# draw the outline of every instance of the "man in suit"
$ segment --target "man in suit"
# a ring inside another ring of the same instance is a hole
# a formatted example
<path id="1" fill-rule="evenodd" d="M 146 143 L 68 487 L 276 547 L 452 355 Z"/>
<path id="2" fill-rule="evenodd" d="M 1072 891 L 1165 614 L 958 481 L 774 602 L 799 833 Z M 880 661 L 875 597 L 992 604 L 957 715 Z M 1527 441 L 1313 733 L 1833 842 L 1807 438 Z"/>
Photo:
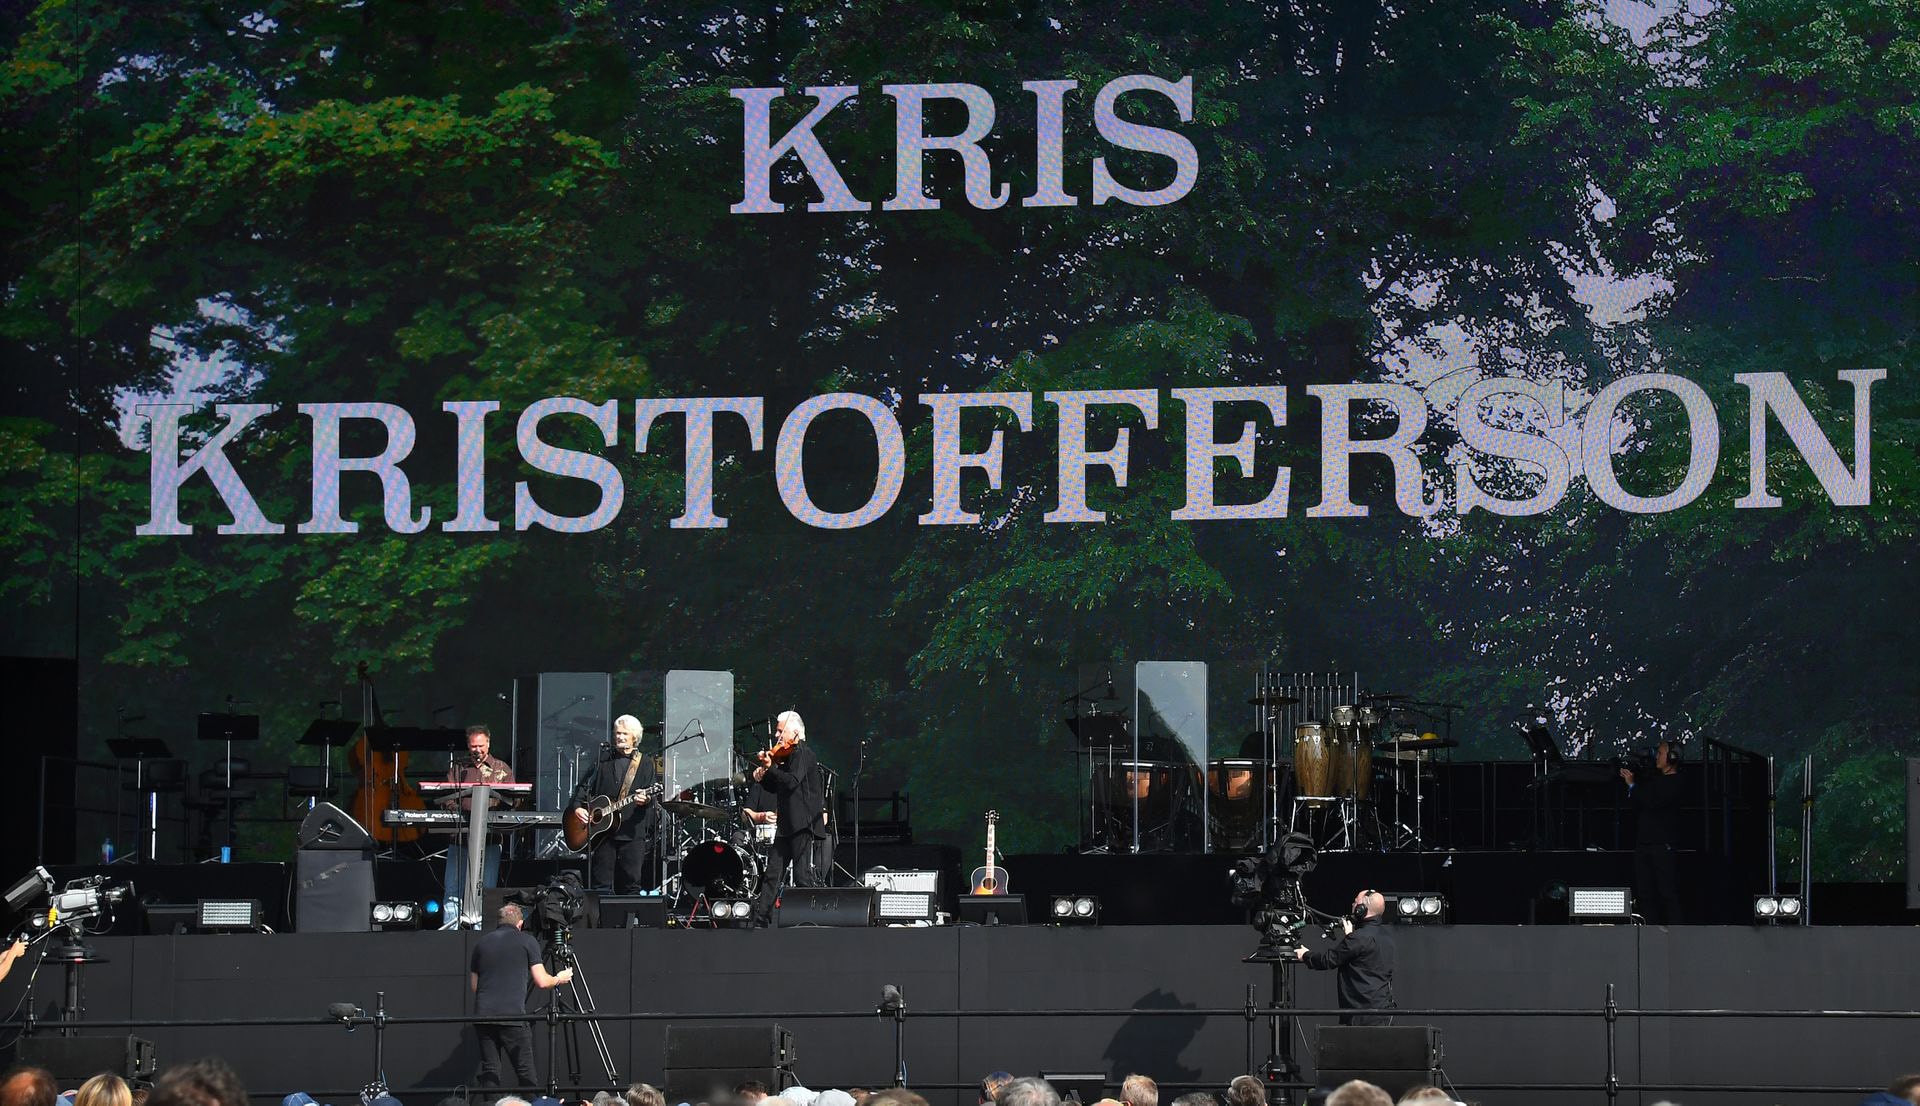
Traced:
<path id="1" fill-rule="evenodd" d="M 828 834 L 824 779 L 815 754 L 807 744 L 804 722 L 796 711 L 787 710 L 776 717 L 776 744 L 793 743 L 785 757 L 754 769 L 752 777 L 774 796 L 774 813 L 778 828 L 774 843 L 772 871 L 768 875 L 777 889 L 785 884 L 785 868 L 790 862 L 793 869 L 791 883 L 798 887 L 824 886 L 830 858 L 822 857 Z"/>
<path id="2" fill-rule="evenodd" d="M 659 806 L 649 797 L 643 797 L 620 813 L 616 827 L 601 837 L 590 855 L 587 886 L 620 893 L 637 893 L 646 887 L 646 873 L 660 821 Z M 591 819 L 585 805 L 598 796 L 617 802 L 622 796 L 643 791 L 657 781 L 651 758 L 642 755 L 638 747 L 644 728 L 631 714 L 615 719 L 612 749 L 582 777 L 573 794 L 570 815 L 584 822 Z"/>

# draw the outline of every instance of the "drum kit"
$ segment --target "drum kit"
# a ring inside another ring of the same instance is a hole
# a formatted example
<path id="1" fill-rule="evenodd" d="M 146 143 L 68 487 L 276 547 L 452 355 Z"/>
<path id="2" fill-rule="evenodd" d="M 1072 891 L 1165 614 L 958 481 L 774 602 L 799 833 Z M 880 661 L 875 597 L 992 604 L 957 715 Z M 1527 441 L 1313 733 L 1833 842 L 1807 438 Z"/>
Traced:
<path id="1" fill-rule="evenodd" d="M 749 788 L 730 777 L 708 781 L 680 791 L 674 798 L 661 801 L 662 810 L 678 819 L 678 838 L 686 842 L 674 855 L 672 865 L 678 874 L 668 880 L 671 897 L 700 893 L 710 900 L 722 898 L 751 900 L 757 895 L 767 870 L 767 860 L 759 850 L 758 826 L 750 825 L 744 815 Z"/>

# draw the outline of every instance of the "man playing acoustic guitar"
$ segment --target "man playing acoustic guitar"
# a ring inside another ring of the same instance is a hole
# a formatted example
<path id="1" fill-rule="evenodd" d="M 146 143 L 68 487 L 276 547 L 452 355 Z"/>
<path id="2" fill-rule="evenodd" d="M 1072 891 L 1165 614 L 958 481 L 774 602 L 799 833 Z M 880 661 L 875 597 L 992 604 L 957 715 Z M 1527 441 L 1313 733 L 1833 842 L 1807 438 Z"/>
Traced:
<path id="1" fill-rule="evenodd" d="M 651 758 L 641 755 L 638 748 L 644 727 L 633 715 L 623 715 L 615 720 L 611 753 L 598 761 L 580 781 L 573 794 L 569 816 L 586 826 L 594 819 L 587 806 L 598 798 L 616 802 L 626 796 L 638 796 L 616 815 L 617 822 L 591 844 L 587 884 L 591 888 L 631 894 L 643 889 L 659 821 L 659 808 L 647 791 L 657 782 Z"/>

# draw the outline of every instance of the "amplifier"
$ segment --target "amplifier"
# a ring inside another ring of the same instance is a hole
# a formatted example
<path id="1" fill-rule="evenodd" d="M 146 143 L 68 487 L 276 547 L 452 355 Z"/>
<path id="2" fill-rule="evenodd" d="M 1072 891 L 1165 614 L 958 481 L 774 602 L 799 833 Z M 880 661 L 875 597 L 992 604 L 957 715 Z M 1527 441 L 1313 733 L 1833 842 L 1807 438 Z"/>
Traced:
<path id="1" fill-rule="evenodd" d="M 867 871 L 862 877 L 862 884 L 883 892 L 913 892 L 930 894 L 938 898 L 940 891 L 940 872 L 936 870 L 904 870 L 892 871 L 882 868 L 875 868 Z"/>
<path id="2" fill-rule="evenodd" d="M 142 1038 L 127 1035 L 66 1037 L 33 1035 L 20 1039 L 16 1052 L 18 1064 L 44 1067 L 59 1081 L 79 1082 L 101 1073 L 111 1073 L 130 1080 L 152 1078 L 157 1068 L 153 1043 Z"/>

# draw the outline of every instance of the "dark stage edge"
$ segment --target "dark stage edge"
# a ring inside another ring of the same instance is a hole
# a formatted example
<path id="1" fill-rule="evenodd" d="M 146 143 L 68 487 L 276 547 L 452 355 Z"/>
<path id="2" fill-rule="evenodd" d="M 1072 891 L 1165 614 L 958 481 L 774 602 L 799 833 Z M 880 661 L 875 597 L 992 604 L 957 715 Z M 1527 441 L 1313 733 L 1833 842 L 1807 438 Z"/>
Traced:
<path id="1" fill-rule="evenodd" d="M 783 1019 L 796 1036 L 801 1080 L 810 1087 L 886 1085 L 893 1075 L 893 1025 L 870 1014 L 888 982 L 905 992 L 908 1085 L 964 1084 L 991 1070 L 1145 1072 L 1166 1083 L 1219 1087 L 1248 1068 L 1249 1025 L 1240 1014 L 938 1018 L 932 1011 L 1241 1009 L 1253 984 L 1267 1001 L 1269 969 L 1239 963 L 1255 939 L 1245 926 L 1068 928 L 996 928 L 580 931 L 575 942 L 602 1011 L 738 1012 L 740 1022 L 771 1022 L 792 1011 L 861 1011 L 850 1019 Z M 1403 1017 L 1443 1027 L 1447 1074 L 1467 1098 L 1491 1104 L 1606 1102 L 1602 1092 L 1476 1090 L 1489 1084 L 1596 1082 L 1607 1073 L 1602 1007 L 1610 984 L 1621 1009 L 1802 1009 L 1911 1010 L 1920 991 L 1920 929 L 1896 928 L 1396 927 L 1402 1008 L 1588 1009 L 1594 1016 Z M 475 934 L 411 932 L 374 934 L 190 935 L 98 939 L 105 962 L 84 969 L 87 1020 L 309 1018 L 348 1000 L 372 1011 L 378 990 L 395 1018 L 465 1014 L 467 957 Z M 1616 1066 L 1623 1085 L 1874 1087 L 1914 1067 L 1920 1021 L 1676 1018 L 1619 1021 Z M 371 1076 L 373 1031 L 314 1026 L 136 1029 L 157 1042 L 163 1064 L 210 1053 L 228 1057 L 261 1100 L 303 1088 L 345 1101 Z M 478 1058 L 470 1032 L 456 1024 L 400 1025 L 386 1031 L 386 1075 L 408 1106 L 437 1099 L 423 1088 L 463 1084 Z M 664 1023 L 606 1023 L 622 1078 L 662 1078 Z M 1626 1092 L 1617 1101 L 1635 1105 L 1672 1097 L 1691 1106 L 1781 1101 L 1852 1106 L 1860 1093 Z M 42 970 L 31 1003 L 38 1017 L 56 1015 L 63 969 Z M 1330 975 L 1301 972 L 1298 1001 L 1303 1008 L 1334 1005 Z M 930 1092 L 936 1106 L 974 1101 L 964 1092 Z M 1254 1061 L 1266 1055 L 1264 1021 L 1252 1029 Z M 0 989 L 9 1008 L 21 995 L 19 972 Z M 542 1075 L 547 1073 L 544 1026 L 536 1028 Z M 1310 1043 L 1317 1018 L 1307 1018 L 1300 1039 Z"/>

